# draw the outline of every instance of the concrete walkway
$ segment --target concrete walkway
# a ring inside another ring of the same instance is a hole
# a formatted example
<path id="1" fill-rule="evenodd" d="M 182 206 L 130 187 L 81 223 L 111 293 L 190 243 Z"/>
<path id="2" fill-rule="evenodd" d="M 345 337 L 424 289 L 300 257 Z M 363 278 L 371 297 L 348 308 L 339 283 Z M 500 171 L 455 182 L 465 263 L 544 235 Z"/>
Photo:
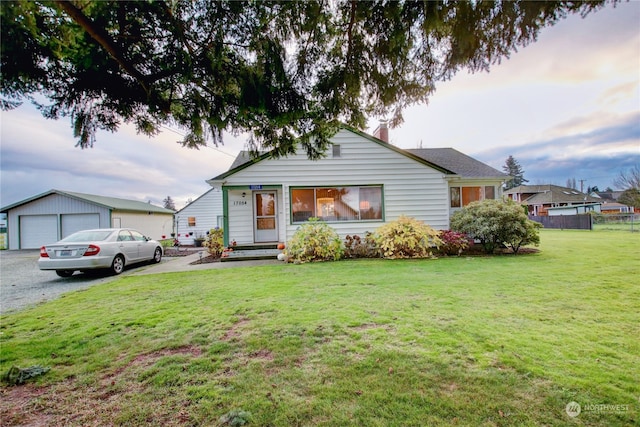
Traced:
<path id="1" fill-rule="evenodd" d="M 158 264 L 154 264 L 138 268 L 134 271 L 128 274 L 132 276 L 153 274 L 157 274 L 173 272 L 181 272 L 226 268 L 249 267 L 254 266 L 282 264 L 284 262 L 273 259 L 240 261 L 216 262 L 191 265 L 190 264 L 201 259 L 200 252 L 197 252 L 191 255 L 180 257 L 164 257 L 162 262 Z M 207 251 L 202 251 L 202 258 L 208 256 Z"/>

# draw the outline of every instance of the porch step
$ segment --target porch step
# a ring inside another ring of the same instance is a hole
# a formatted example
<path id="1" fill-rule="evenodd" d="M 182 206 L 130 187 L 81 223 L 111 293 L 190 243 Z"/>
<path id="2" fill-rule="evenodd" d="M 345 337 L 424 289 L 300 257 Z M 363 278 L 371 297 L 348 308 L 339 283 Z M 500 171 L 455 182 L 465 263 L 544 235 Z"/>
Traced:
<path id="1" fill-rule="evenodd" d="M 254 260 L 273 259 L 277 259 L 277 257 L 282 251 L 276 248 L 244 249 L 240 249 L 236 247 L 233 251 L 224 253 L 220 260 L 221 262 L 238 261 Z"/>
<path id="2" fill-rule="evenodd" d="M 277 249 L 277 244 L 254 244 L 252 245 L 239 245 L 233 246 L 231 247 L 235 250 L 233 251 L 248 250 L 252 250 L 273 249 Z"/>

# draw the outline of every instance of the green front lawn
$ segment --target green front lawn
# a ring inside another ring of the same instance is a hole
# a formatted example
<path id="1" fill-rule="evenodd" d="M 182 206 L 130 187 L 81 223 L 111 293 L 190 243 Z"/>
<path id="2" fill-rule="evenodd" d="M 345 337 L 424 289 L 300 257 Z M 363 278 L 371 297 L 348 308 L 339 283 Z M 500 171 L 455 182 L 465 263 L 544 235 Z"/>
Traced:
<path id="1" fill-rule="evenodd" d="M 625 426 L 640 423 L 640 235 L 636 233 L 542 230 L 540 252 L 532 255 L 387 261 L 366 260 L 298 265 L 280 265 L 129 277 L 72 294 L 38 307 L 0 318 L 0 370 L 35 365 L 51 366 L 51 371 L 30 386 L 1 388 L 0 418 L 6 424 L 43 422 L 50 425 L 233 425 L 244 421 L 257 426 L 414 426 L 437 425 L 486 426 L 588 425 Z M 573 400 L 581 405 L 582 412 L 572 419 L 564 409 Z"/>

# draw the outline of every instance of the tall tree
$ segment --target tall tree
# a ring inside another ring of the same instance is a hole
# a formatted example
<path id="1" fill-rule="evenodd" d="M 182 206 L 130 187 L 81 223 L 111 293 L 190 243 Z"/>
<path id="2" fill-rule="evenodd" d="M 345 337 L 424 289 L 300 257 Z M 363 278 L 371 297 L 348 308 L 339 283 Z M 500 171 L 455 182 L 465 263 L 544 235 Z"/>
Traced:
<path id="1" fill-rule="evenodd" d="M 635 208 L 640 208 L 640 189 L 636 188 L 628 188 L 627 190 L 623 191 L 621 195 L 618 197 L 617 202 L 621 203 L 625 205 L 634 207 Z"/>
<path id="2" fill-rule="evenodd" d="M 168 196 L 163 200 L 163 204 L 164 208 L 173 210 L 175 211 L 176 209 L 174 200 L 170 197 L 172 196 Z"/>
<path id="3" fill-rule="evenodd" d="M 587 194 L 590 194 L 596 192 L 600 192 L 600 191 L 597 185 L 595 186 L 589 186 L 587 189 Z"/>
<path id="4" fill-rule="evenodd" d="M 504 189 L 508 190 L 519 186 L 526 182 L 530 182 L 524 178 L 524 171 L 518 161 L 511 155 L 505 160 L 505 164 L 503 167 L 503 171 L 509 175 L 512 178 L 506 182 Z"/>
<path id="5" fill-rule="evenodd" d="M 142 1 L 40 0 L 0 2 L 1 74 L 0 92 L 2 108 L 14 108 L 26 99 L 36 103 L 46 118 L 70 117 L 80 148 L 94 145 L 97 129 L 115 131 L 122 122 L 134 123 L 140 133 L 155 135 L 163 124 L 175 125 L 187 130 L 182 145 L 196 148 L 210 141 L 221 144 L 223 131 L 251 133 L 250 146 L 255 150 L 270 150 L 276 156 L 294 152 L 299 142 L 311 158 L 321 157 L 340 121 L 363 129 L 368 116 L 387 117 L 393 127 L 402 122 L 402 111 L 407 105 L 426 102 L 438 81 L 450 79 L 459 69 L 486 70 L 516 49 L 535 40 L 540 30 L 575 12 L 584 15 L 603 6 L 605 1 L 395 1 L 312 0 L 301 2 L 275 1 L 222 1 L 198 0 Z"/>
<path id="6" fill-rule="evenodd" d="M 627 171 L 621 171 L 618 176 L 614 180 L 614 185 L 618 188 L 623 190 L 630 189 L 635 189 L 640 190 L 640 165 L 636 163 L 636 165 Z"/>

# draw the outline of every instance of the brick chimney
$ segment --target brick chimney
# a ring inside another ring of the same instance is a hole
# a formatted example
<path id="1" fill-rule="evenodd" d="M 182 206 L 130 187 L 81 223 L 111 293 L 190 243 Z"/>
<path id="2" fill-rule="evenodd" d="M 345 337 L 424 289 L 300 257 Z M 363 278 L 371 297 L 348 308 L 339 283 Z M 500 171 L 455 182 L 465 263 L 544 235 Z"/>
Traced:
<path id="1" fill-rule="evenodd" d="M 379 125 L 376 129 L 373 134 L 373 136 L 387 143 L 389 142 L 389 137 L 388 133 L 387 122 L 385 121 L 380 121 Z"/>

